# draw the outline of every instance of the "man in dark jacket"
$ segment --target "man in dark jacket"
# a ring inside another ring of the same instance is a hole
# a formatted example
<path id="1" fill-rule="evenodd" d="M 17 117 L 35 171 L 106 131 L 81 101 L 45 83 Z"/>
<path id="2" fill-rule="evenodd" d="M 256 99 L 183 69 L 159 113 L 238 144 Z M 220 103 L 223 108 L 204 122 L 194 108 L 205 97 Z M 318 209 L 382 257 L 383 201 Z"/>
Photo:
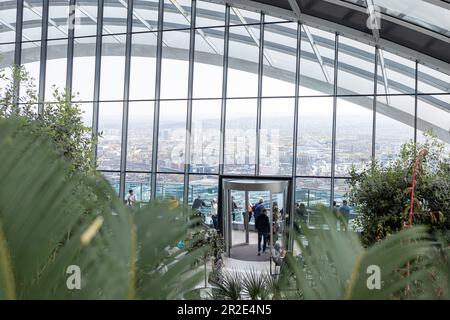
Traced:
<path id="1" fill-rule="evenodd" d="M 265 253 L 267 246 L 267 242 L 270 231 L 270 225 L 269 218 L 267 215 L 267 209 L 263 209 L 260 214 L 256 217 L 255 226 L 258 232 L 258 256 L 262 255 L 261 254 L 261 241 L 263 241 L 263 253 Z"/>

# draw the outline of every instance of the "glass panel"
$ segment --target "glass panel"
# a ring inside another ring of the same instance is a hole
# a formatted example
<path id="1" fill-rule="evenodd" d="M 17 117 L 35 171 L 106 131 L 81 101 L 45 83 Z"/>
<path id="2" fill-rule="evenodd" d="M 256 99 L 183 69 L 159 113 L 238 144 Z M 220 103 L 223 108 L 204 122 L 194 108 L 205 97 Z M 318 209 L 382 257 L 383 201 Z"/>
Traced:
<path id="1" fill-rule="evenodd" d="M 331 187 L 331 179 L 304 179 L 297 178 L 295 196 L 296 208 L 294 217 L 294 226 L 297 231 L 300 225 L 299 221 L 303 220 L 309 228 L 322 228 L 324 224 L 323 218 L 319 214 L 317 206 L 320 205 L 330 207 Z"/>
<path id="2" fill-rule="evenodd" d="M 336 212 L 339 213 L 339 218 L 341 219 L 338 224 L 338 228 L 341 230 L 346 227 L 340 222 L 342 221 L 349 226 L 347 230 L 357 231 L 362 232 L 355 224 L 355 218 L 358 218 L 359 213 L 355 211 L 353 204 L 349 202 L 348 194 L 349 188 L 347 180 L 340 179 L 335 181 L 335 186 L 334 190 L 335 200 L 334 198 L 336 204 L 335 207 Z"/>
<path id="3" fill-rule="evenodd" d="M 336 176 L 348 176 L 350 170 L 354 165 L 357 170 L 362 168 L 366 164 L 370 163 L 372 151 L 373 99 L 372 97 L 351 97 L 353 98 L 338 99 L 337 104 L 337 119 L 336 142 Z"/>
<path id="4" fill-rule="evenodd" d="M 34 1 L 29 3 L 24 1 L 23 16 L 22 37 L 22 41 L 36 40 L 40 40 L 41 36 L 42 22 L 42 1 Z M 3 18 L 3 10 L 2 12 L 2 20 Z M 14 41 L 14 39 L 11 40 Z"/>
<path id="5" fill-rule="evenodd" d="M 104 0 L 103 25 L 103 34 L 108 34 L 125 33 L 127 25 L 127 1 L 113 0 Z"/>
<path id="6" fill-rule="evenodd" d="M 82 113 L 82 121 L 85 127 L 92 128 L 93 112 L 93 104 L 91 103 L 79 103 L 78 106 Z"/>
<path id="7" fill-rule="evenodd" d="M 88 38 L 83 38 L 81 42 L 74 43 L 73 75 L 72 91 L 75 96 L 75 100 L 88 101 L 92 101 L 94 92 L 95 68 L 95 55 L 96 47 L 95 43 L 96 39 L 95 37 L 90 37 Z"/>
<path id="8" fill-rule="evenodd" d="M 161 77 L 161 99 L 186 99 L 188 91 L 189 56 L 190 38 L 189 30 L 185 31 L 172 31 L 164 32 L 163 36 L 163 40 L 166 44 L 163 48 L 163 53 Z"/>
<path id="9" fill-rule="evenodd" d="M 99 104 L 99 132 L 101 135 L 98 142 L 97 153 L 98 170 L 120 170 L 121 145 L 122 127 L 122 122 L 123 102 L 105 102 Z"/>
<path id="10" fill-rule="evenodd" d="M 194 98 L 222 98 L 223 66 L 224 28 L 217 28 L 215 29 L 210 29 L 200 30 L 196 33 L 195 52 L 195 59 L 193 89 L 193 94 Z"/>
<path id="11" fill-rule="evenodd" d="M 332 140 L 333 106 L 333 98 L 324 97 L 324 98 L 317 97 L 315 98 L 300 98 L 299 103 L 299 117 L 298 122 L 299 128 L 298 135 L 297 174 L 304 176 L 331 176 Z"/>
<path id="12" fill-rule="evenodd" d="M 374 0 L 374 4 L 380 7 L 382 12 L 389 15 L 439 33 L 450 37 L 450 10 L 444 8 L 445 4 L 438 5 L 439 1 L 434 2 L 432 1 L 417 0 L 401 1 L 379 0 Z"/>
<path id="13" fill-rule="evenodd" d="M 214 224 L 217 224 L 218 220 L 218 176 L 199 176 L 195 175 L 189 177 L 189 196 L 188 200 L 189 206 L 199 214 L 203 222 L 210 227 L 214 227 Z"/>
<path id="14" fill-rule="evenodd" d="M 191 207 L 193 209 L 200 212 L 203 221 L 208 225 L 212 226 L 212 214 L 215 213 L 215 209 L 212 208 L 212 202 L 214 199 L 217 205 L 218 197 L 218 176 L 207 176 L 191 175 L 189 178 L 189 196 L 188 203 Z"/>
<path id="15" fill-rule="evenodd" d="M 108 181 L 111 185 L 113 189 L 116 193 L 117 195 L 119 194 L 120 182 L 120 173 L 118 172 L 102 172 L 102 174 Z"/>
<path id="16" fill-rule="evenodd" d="M 151 193 L 151 175 L 148 173 L 126 173 L 125 188 L 127 195 L 131 189 L 136 197 L 136 201 L 139 203 L 145 203 L 150 201 Z"/>
<path id="17" fill-rule="evenodd" d="M 130 102 L 129 105 L 128 132 L 127 157 L 127 170 L 134 171 L 147 171 L 151 170 L 153 129 L 154 102 Z"/>
<path id="18" fill-rule="evenodd" d="M 374 81 L 375 59 L 375 48 L 357 41 L 342 36 L 339 37 L 338 76 L 338 94 L 374 94 Z"/>
<path id="19" fill-rule="evenodd" d="M 263 78 L 263 96 L 295 96 L 295 77 L 296 63 L 297 41 L 297 23 L 283 24 L 271 24 L 265 25 L 264 36 L 264 51 L 265 55 L 264 59 Z"/>
<path id="20" fill-rule="evenodd" d="M 258 12 L 254 11 L 250 11 L 233 7 L 231 7 L 230 10 L 230 24 L 233 25 L 254 24 L 259 24 L 260 22 L 261 14 Z"/>
<path id="21" fill-rule="evenodd" d="M 450 93 L 450 75 L 445 73 L 428 67 L 420 64 L 418 66 L 418 89 L 419 93 Z M 450 104 L 450 100 L 445 101 Z"/>
<path id="22" fill-rule="evenodd" d="M 436 99 L 436 96 L 420 96 L 418 102 L 417 127 L 418 125 L 417 140 L 419 142 L 424 142 L 426 138 L 423 133 L 431 133 L 437 137 L 440 141 L 445 143 L 446 152 L 450 154 L 450 109 L 441 105 L 440 100 Z"/>
<path id="23" fill-rule="evenodd" d="M 164 30 L 173 29 L 180 29 L 189 28 L 191 19 L 190 20 L 191 10 L 191 0 L 164 0 Z"/>
<path id="24" fill-rule="evenodd" d="M 10 1 L 0 0 L 0 10 L 3 22 L 9 27 L 2 27 L 0 31 L 0 43 L 13 42 L 15 41 L 15 35 L 16 13 L 16 8 L 17 6 L 15 1 Z M 1 64 L 1 59 L 0 62 Z"/>
<path id="25" fill-rule="evenodd" d="M 334 88 L 335 38 L 334 34 L 304 25 L 303 24 L 302 31 L 301 49 L 300 82 L 300 96 L 321 95 L 329 95 L 333 94 Z"/>
<path id="26" fill-rule="evenodd" d="M 156 52 L 156 41 L 157 37 L 156 33 L 145 33 L 141 34 L 134 34 L 132 40 L 132 51 L 130 75 L 130 100 L 150 99 L 154 99 L 155 95 Z"/>
<path id="27" fill-rule="evenodd" d="M 14 61 L 14 56 L 15 44 L 13 43 L 11 44 L 1 44 L 0 47 L 0 65 L 3 67 L 12 65 Z"/>
<path id="28" fill-rule="evenodd" d="M 414 117 L 415 101 L 414 96 L 393 96 L 388 98 L 389 104 L 378 101 L 377 106 L 376 133 L 376 148 L 375 152 L 376 156 L 376 160 L 382 163 L 387 163 L 397 157 L 399 153 L 401 145 L 414 139 Z"/>
<path id="29" fill-rule="evenodd" d="M 0 45 L 0 72 L 5 75 L 6 79 L 7 78 L 11 77 L 11 68 L 9 68 L 13 65 L 14 61 L 14 53 L 15 45 L 13 44 L 9 44 L 5 45 Z M 4 88 L 5 82 L 5 80 L 0 78 L 0 88 Z"/>
<path id="30" fill-rule="evenodd" d="M 133 12 L 134 16 L 133 23 L 133 32 L 150 31 L 157 30 L 158 18 L 158 10 L 159 0 L 144 0 L 137 2 L 136 0 L 133 5 Z"/>
<path id="31" fill-rule="evenodd" d="M 70 0 L 62 0 L 60 1 L 49 1 L 49 9 L 48 32 L 48 39 L 67 38 L 68 36 L 69 9 Z"/>
<path id="32" fill-rule="evenodd" d="M 184 171 L 185 157 L 186 121 L 187 109 L 187 102 L 183 100 L 184 101 L 161 101 L 160 106 L 159 135 L 158 158 L 158 172 L 180 172 Z"/>
<path id="33" fill-rule="evenodd" d="M 83 36 L 91 36 L 96 35 L 97 27 L 97 10 L 98 2 L 90 0 L 77 0 L 75 8 L 75 22 L 74 20 L 75 25 L 74 34 L 76 37 Z"/>
<path id="34" fill-rule="evenodd" d="M 253 175 L 255 171 L 256 126 L 257 104 L 257 99 L 227 100 L 226 126 L 225 135 L 225 158 L 224 169 L 227 174 L 242 174 Z"/>
<path id="35" fill-rule="evenodd" d="M 262 104 L 262 116 L 260 150 L 260 175 L 292 175 L 293 128 L 294 120 L 294 99 L 263 99 Z"/>
<path id="36" fill-rule="evenodd" d="M 258 74 L 259 52 L 259 25 L 255 26 L 246 26 L 230 27 L 229 58 L 228 65 L 229 63 L 227 90 L 228 88 L 227 97 L 256 97 L 258 94 Z"/>
<path id="37" fill-rule="evenodd" d="M 219 168 L 220 144 L 220 130 L 221 108 L 222 100 L 194 100 L 192 107 L 192 122 L 191 145 L 191 151 L 190 172 L 197 173 L 217 173 Z"/>
<path id="38" fill-rule="evenodd" d="M 66 87 L 67 56 L 67 40 L 55 40 L 47 42 L 47 57 L 46 74 L 45 97 L 45 101 L 55 101 L 53 95 L 54 87 L 64 90 Z"/>
<path id="39" fill-rule="evenodd" d="M 267 14 L 265 16 L 265 22 L 268 23 L 275 23 L 286 22 L 289 21 L 283 18 L 278 17 Z"/>
<path id="40" fill-rule="evenodd" d="M 377 94 L 397 94 L 399 93 L 410 94 L 415 92 L 415 62 L 396 55 L 384 50 L 379 50 L 380 55 L 379 59 L 378 74 L 378 85 Z M 386 88 L 386 81 L 387 83 L 387 91 Z M 384 68 L 382 67 L 384 62 Z"/>
<path id="41" fill-rule="evenodd" d="M 39 40 L 34 42 L 30 42 L 22 43 L 22 50 L 21 63 L 29 74 L 34 80 L 35 87 L 36 91 L 38 91 L 40 79 L 40 56 L 41 44 Z M 21 92 L 21 96 L 25 95 L 25 92 Z"/>
<path id="42" fill-rule="evenodd" d="M 101 76 L 100 77 L 100 100 L 122 100 L 124 92 L 125 53 L 125 36 L 104 36 L 102 46 Z"/>
<path id="43" fill-rule="evenodd" d="M 196 6 L 196 27 L 204 27 L 221 26 L 225 26 L 225 6 L 221 4 L 217 4 L 206 1 L 202 1 L 198 0 Z"/>
<path id="44" fill-rule="evenodd" d="M 175 201 L 171 204 L 175 206 L 177 205 L 181 205 L 183 201 L 184 185 L 184 176 L 179 174 L 157 174 L 156 191 L 156 197 L 158 198 L 169 199 Z"/>

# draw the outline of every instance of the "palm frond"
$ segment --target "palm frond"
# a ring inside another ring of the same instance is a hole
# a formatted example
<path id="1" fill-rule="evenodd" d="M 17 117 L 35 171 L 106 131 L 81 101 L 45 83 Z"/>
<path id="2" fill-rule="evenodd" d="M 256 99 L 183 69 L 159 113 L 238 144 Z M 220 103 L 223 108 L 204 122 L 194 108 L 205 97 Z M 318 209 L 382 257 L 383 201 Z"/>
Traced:
<path id="1" fill-rule="evenodd" d="M 60 161 L 44 138 L 34 140 L 29 137 L 20 119 L 0 119 L 0 180 L 2 184 L 0 192 L 0 298 L 31 299 L 93 299 L 174 298 L 184 290 L 193 287 L 200 277 L 194 268 L 192 272 L 193 263 L 206 249 L 193 250 L 187 253 L 175 255 L 167 248 L 173 248 L 179 242 L 187 239 L 195 220 L 191 218 L 189 212 L 183 209 L 169 209 L 165 202 L 158 203 L 133 212 L 123 205 L 105 179 L 98 175 L 88 177 L 76 175 L 67 178 L 68 164 Z M 66 269 L 72 265 L 81 268 L 81 290 L 68 290 Z M 164 272 L 156 272 L 161 265 L 165 266 Z M 87 239 L 81 238 L 87 231 L 91 233 Z"/>

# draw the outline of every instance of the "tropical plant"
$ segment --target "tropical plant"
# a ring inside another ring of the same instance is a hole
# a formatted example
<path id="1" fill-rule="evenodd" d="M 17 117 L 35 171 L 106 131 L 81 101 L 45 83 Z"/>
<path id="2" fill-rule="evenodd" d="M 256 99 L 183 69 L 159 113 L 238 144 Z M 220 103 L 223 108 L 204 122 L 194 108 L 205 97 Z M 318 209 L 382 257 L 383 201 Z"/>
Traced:
<path id="1" fill-rule="evenodd" d="M 243 289 L 242 278 L 239 272 L 235 271 L 224 271 L 219 281 L 217 281 L 212 289 L 212 298 L 219 300 L 242 300 L 242 295 Z"/>
<path id="2" fill-rule="evenodd" d="M 0 118 L 8 118 L 12 116 L 20 116 L 24 118 L 23 125 L 28 127 L 26 132 L 37 137 L 46 136 L 53 142 L 51 146 L 61 158 L 70 165 L 69 174 L 76 172 L 90 174 L 96 170 L 93 151 L 99 135 L 91 133 L 91 129 L 84 125 L 80 105 L 74 102 L 75 96 L 70 95 L 67 91 L 52 87 L 52 103 L 39 101 L 34 80 L 23 66 L 12 66 L 8 74 L 4 71 L 0 72 L 0 76 L 2 83 L 0 90 Z M 41 109 L 41 113 L 37 113 L 38 105 Z M 20 88 L 20 94 L 17 98 L 17 92 Z"/>
<path id="3" fill-rule="evenodd" d="M 99 174 L 86 175 L 75 172 L 68 178 L 71 165 L 59 158 L 47 136 L 36 138 L 27 131 L 26 118 L 12 116 L 7 119 L 0 119 L 0 200 L 0 299 L 172 299 L 177 298 L 200 281 L 201 272 L 191 269 L 193 261 L 204 255 L 207 246 L 193 250 L 175 248 L 176 244 L 185 239 L 193 232 L 192 227 L 199 222 L 183 207 L 169 207 L 165 201 L 155 201 L 143 208 L 132 212 L 122 204 L 109 185 Z M 74 281 L 67 272 L 73 266 L 79 269 L 81 277 L 80 289 L 71 290 L 70 281 Z M 84 189 L 89 189 L 91 196 L 85 197 Z"/>
<path id="4" fill-rule="evenodd" d="M 375 163 L 360 172 L 353 169 L 350 173 L 349 186 L 349 199 L 361 214 L 357 221 L 362 230 L 362 240 L 364 245 L 369 246 L 381 239 L 402 229 L 403 213 L 410 200 L 407 191 L 411 186 L 412 180 L 412 170 L 418 153 L 422 150 L 426 150 L 421 163 L 421 169 L 416 179 L 415 197 L 420 201 L 421 211 L 426 212 L 441 212 L 444 218 L 437 223 L 433 222 L 428 218 L 422 218 L 419 222 L 428 226 L 430 232 L 450 230 L 450 156 L 445 154 L 443 145 L 432 134 L 427 134 L 426 142 L 415 144 L 411 142 L 403 145 L 397 159 L 387 164 Z"/>
<path id="5" fill-rule="evenodd" d="M 321 213 L 328 226 L 326 230 L 311 230 L 301 221 L 297 222 L 301 225 L 302 235 L 296 236 L 296 244 L 302 258 L 300 263 L 291 251 L 286 256 L 286 262 L 290 269 L 297 284 L 297 289 L 304 299 L 388 299 L 421 298 L 429 299 L 438 298 L 450 298 L 448 294 L 449 286 L 448 281 L 449 269 L 445 270 L 444 265 L 448 265 L 448 245 L 444 246 L 431 237 L 424 227 L 416 227 L 398 232 L 368 248 L 363 247 L 357 234 L 349 231 L 339 231 L 337 227 L 337 220 L 329 210 L 324 208 Z M 371 288 L 370 272 L 380 272 L 380 287 L 375 282 Z M 406 274 L 406 264 L 410 262 L 410 275 Z M 436 256 L 445 257 L 447 264 L 443 263 L 443 259 L 436 260 Z M 442 294 L 437 294 L 436 287 L 442 290 Z M 436 249 L 436 243 L 442 245 Z"/>

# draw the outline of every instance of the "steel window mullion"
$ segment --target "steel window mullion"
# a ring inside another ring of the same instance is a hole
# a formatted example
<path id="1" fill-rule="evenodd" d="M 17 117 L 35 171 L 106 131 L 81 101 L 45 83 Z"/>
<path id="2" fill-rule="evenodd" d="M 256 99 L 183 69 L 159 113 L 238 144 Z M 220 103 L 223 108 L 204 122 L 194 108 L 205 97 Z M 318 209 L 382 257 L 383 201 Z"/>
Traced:
<path id="1" fill-rule="evenodd" d="M 68 36 L 67 59 L 66 82 L 66 88 L 69 99 L 72 100 L 72 90 L 73 68 L 74 44 L 75 17 L 75 11 L 76 0 L 70 0 L 69 6 L 68 29 Z"/>
<path id="2" fill-rule="evenodd" d="M 331 179 L 330 205 L 332 206 L 334 199 L 335 174 L 336 156 L 336 141 L 337 119 L 337 102 L 338 80 L 338 70 L 339 64 L 338 66 L 339 40 L 339 35 L 340 34 L 336 33 L 335 38 L 335 51 L 334 72 L 333 107 L 332 142 L 332 156 Z"/>
<path id="3" fill-rule="evenodd" d="M 93 104 L 92 134 L 94 138 L 98 134 L 99 114 L 100 85 L 101 73 L 102 46 L 103 15 L 104 0 L 99 0 L 97 10 L 97 21 L 96 40 L 95 63 L 94 87 L 93 98 L 94 101 Z M 97 144 L 94 149 L 94 155 L 93 159 L 95 163 L 97 160 Z"/>
<path id="4" fill-rule="evenodd" d="M 189 177 L 191 157 L 191 146 L 192 126 L 193 88 L 194 67 L 195 59 L 195 41 L 196 33 L 195 29 L 196 17 L 196 0 L 192 0 L 191 5 L 190 33 L 189 61 L 188 89 L 187 113 L 186 120 L 186 129 L 185 152 L 184 179 L 183 201 L 186 206 L 188 204 L 189 188 Z"/>
<path id="5" fill-rule="evenodd" d="M 374 78 L 374 90 L 373 113 L 372 134 L 372 161 L 375 162 L 376 152 L 376 139 L 377 117 L 377 95 L 378 75 L 378 71 L 379 53 L 379 49 L 377 45 L 375 48 L 375 57 Z"/>
<path id="6" fill-rule="evenodd" d="M 219 175 L 224 175 L 225 149 L 225 143 L 226 117 L 227 95 L 228 68 L 229 43 L 230 21 L 230 6 L 226 4 L 225 11 L 225 28 L 224 41 L 223 64 L 222 94 L 221 112 L 220 133 L 220 140 L 219 171 Z"/>
<path id="7" fill-rule="evenodd" d="M 21 65 L 22 45 L 22 40 L 23 18 L 23 0 L 17 0 L 16 19 L 15 42 L 14 65 L 19 66 Z M 18 103 L 20 99 L 20 79 L 14 79 L 14 104 Z"/>
<path id="8" fill-rule="evenodd" d="M 414 120 L 414 143 L 417 144 L 417 140 L 418 122 L 418 67 L 419 65 L 418 60 L 416 60 L 415 65 L 415 94 L 414 92 L 415 97 L 415 101 Z"/>
<path id="9" fill-rule="evenodd" d="M 128 0 L 127 13 L 126 47 L 125 50 L 125 63 L 124 86 L 123 104 L 122 123 L 121 157 L 120 168 L 120 178 L 119 195 L 122 200 L 125 196 L 125 183 L 126 169 L 127 153 L 128 131 L 129 98 L 130 84 L 130 71 L 131 61 L 132 39 L 133 11 L 133 0 Z"/>
<path id="10" fill-rule="evenodd" d="M 294 121 L 293 136 L 293 147 L 292 176 L 291 199 L 291 217 L 294 217 L 295 211 L 296 195 L 296 185 L 297 163 L 298 142 L 299 114 L 300 77 L 301 73 L 301 41 L 302 37 L 301 34 L 302 26 L 299 22 L 297 25 L 297 39 L 296 58 L 295 81 Z M 293 249 L 294 238 L 292 232 L 289 232 L 289 247 Z M 291 218 L 291 225 L 293 222 L 293 218 Z"/>
<path id="11" fill-rule="evenodd" d="M 258 76 L 258 85 L 257 112 L 256 133 L 255 164 L 255 174 L 257 177 L 260 173 L 260 159 L 261 127 L 262 102 L 263 69 L 264 61 L 264 27 L 265 17 L 264 13 L 261 13 L 260 22 L 260 28 L 259 51 Z"/>
<path id="12" fill-rule="evenodd" d="M 47 57 L 47 48 L 48 26 L 49 4 L 49 0 L 43 0 L 42 16 L 41 33 L 40 63 L 39 86 L 39 90 L 38 94 L 39 100 L 38 113 L 39 115 L 43 114 L 44 110 L 45 92 L 46 73 Z"/>
<path id="13" fill-rule="evenodd" d="M 158 159 L 158 149 L 159 127 L 160 107 L 161 85 L 162 56 L 163 36 L 163 30 L 164 4 L 164 0 L 159 0 L 158 19 L 157 44 L 156 62 L 155 97 L 154 111 L 153 134 L 152 166 L 151 185 L 151 197 L 152 199 L 156 198 L 156 187 Z"/>

